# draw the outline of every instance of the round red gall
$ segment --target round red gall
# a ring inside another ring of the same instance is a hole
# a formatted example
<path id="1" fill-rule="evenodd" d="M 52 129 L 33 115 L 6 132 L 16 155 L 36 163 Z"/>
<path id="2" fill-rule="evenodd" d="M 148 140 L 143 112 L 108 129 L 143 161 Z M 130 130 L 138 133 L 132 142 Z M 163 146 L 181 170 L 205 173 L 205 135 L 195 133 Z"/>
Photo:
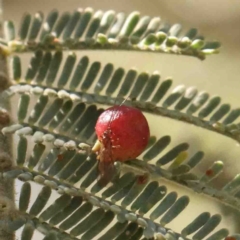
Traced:
<path id="1" fill-rule="evenodd" d="M 101 156 L 99 157 L 100 161 L 124 161 L 138 157 L 142 153 L 146 147 L 148 143 L 150 135 L 149 125 L 145 117 L 141 111 L 135 108 L 123 105 L 111 107 L 104 111 L 99 117 L 95 128 L 98 139 L 102 146 L 101 147 L 105 151 L 104 155 L 104 159 L 101 159 Z"/>

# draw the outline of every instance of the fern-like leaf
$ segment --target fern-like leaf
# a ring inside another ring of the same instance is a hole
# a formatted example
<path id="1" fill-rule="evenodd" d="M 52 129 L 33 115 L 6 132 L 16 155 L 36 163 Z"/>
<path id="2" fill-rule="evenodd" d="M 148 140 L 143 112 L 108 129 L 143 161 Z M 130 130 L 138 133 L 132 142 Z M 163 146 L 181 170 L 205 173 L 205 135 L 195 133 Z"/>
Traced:
<path id="1" fill-rule="evenodd" d="M 141 17 L 139 12 L 133 12 L 128 15 L 121 13 L 115 13 L 113 10 L 105 12 L 99 11 L 94 12 L 91 8 L 77 10 L 71 14 L 67 12 L 60 14 L 55 10 L 51 11 L 45 20 L 41 11 L 32 16 L 27 12 L 23 17 L 19 27 L 18 34 L 15 33 L 15 27 L 12 21 L 5 22 L 5 31 L 6 39 L 11 51 L 22 52 L 40 49 L 56 50 L 59 49 L 83 49 L 128 50 L 156 52 L 194 56 L 203 59 L 209 54 L 217 53 L 220 46 L 219 42 L 206 42 L 202 36 L 199 36 L 196 29 L 191 29 L 185 33 L 181 34 L 181 24 L 170 25 L 161 21 L 160 17 L 151 18 L 148 16 Z"/>

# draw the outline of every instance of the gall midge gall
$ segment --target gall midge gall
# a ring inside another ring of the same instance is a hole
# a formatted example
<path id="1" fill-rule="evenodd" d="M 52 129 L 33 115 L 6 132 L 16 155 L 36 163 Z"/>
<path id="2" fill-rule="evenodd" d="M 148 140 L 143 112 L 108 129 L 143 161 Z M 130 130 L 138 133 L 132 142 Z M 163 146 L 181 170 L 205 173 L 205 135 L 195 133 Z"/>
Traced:
<path id="1" fill-rule="evenodd" d="M 150 132 L 147 120 L 140 110 L 135 108 L 123 105 L 111 107 L 104 111 L 99 117 L 96 124 L 95 128 L 98 139 L 92 150 L 97 154 L 97 158 L 99 161 L 99 172 L 102 177 L 106 176 L 111 179 L 113 177 L 108 175 L 114 174 L 114 170 L 113 163 L 117 161 L 123 162 L 138 157 L 145 149 L 148 143 L 150 135 Z"/>
<path id="2" fill-rule="evenodd" d="M 57 157 L 58 161 L 62 161 L 63 159 L 63 155 L 62 154 L 58 154 Z"/>
<path id="3" fill-rule="evenodd" d="M 231 236 L 229 236 L 224 239 L 226 240 L 236 240 L 236 238 Z"/>
<path id="4" fill-rule="evenodd" d="M 213 174 L 213 170 L 210 169 L 205 172 L 205 173 L 207 176 L 211 176 Z"/>

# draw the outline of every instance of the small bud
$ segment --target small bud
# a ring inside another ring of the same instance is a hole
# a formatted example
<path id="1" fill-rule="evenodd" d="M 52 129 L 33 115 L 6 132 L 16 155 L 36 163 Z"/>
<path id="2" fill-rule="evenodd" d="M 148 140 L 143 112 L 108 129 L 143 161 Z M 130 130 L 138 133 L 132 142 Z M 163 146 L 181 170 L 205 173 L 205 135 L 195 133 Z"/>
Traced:
<path id="1" fill-rule="evenodd" d="M 108 41 L 106 35 L 99 33 L 97 36 L 97 42 L 101 44 L 102 45 L 104 45 L 108 43 Z"/>
<path id="2" fill-rule="evenodd" d="M 67 101 L 70 97 L 69 93 L 68 92 L 64 90 L 59 90 L 61 91 L 57 91 L 59 92 L 57 93 L 59 98 L 63 99 L 67 99 Z"/>
<path id="3" fill-rule="evenodd" d="M 43 95 L 50 97 L 57 97 L 57 92 L 55 90 L 47 88 L 46 90 L 45 88 Z"/>
<path id="4" fill-rule="evenodd" d="M 84 150 L 87 154 L 88 155 L 92 154 L 90 153 L 92 152 L 91 147 L 90 145 L 83 143 L 81 143 L 78 145 L 80 149 Z"/>
<path id="5" fill-rule="evenodd" d="M 188 48 L 190 45 L 191 44 L 191 40 L 187 37 L 183 37 L 178 43 L 178 45 L 177 43 L 178 47 L 180 47 L 182 49 Z"/>
<path id="6" fill-rule="evenodd" d="M 165 40 L 167 38 L 167 34 L 163 32 L 158 32 L 156 35 L 157 39 L 156 44 L 155 42 L 156 46 L 157 46 L 161 45 Z"/>
<path id="7" fill-rule="evenodd" d="M 60 148 L 64 146 L 65 142 L 64 141 L 60 139 L 56 139 L 53 144 L 54 144 L 55 147 Z"/>
<path id="8" fill-rule="evenodd" d="M 149 34 L 147 37 L 140 42 L 140 45 L 143 45 L 148 46 L 156 42 L 157 40 L 157 39 L 156 35 L 152 34 Z"/>
<path id="9" fill-rule="evenodd" d="M 72 151 L 70 150 L 75 150 L 76 148 L 76 142 L 71 140 L 72 141 L 69 141 L 65 143 L 64 142 L 64 146 L 67 150 Z"/>
<path id="10" fill-rule="evenodd" d="M 6 52 L 19 51 L 24 51 L 25 49 L 25 47 L 22 41 L 14 40 L 12 42 L 11 40 L 8 44 L 9 50 Z"/>
<path id="11" fill-rule="evenodd" d="M 117 46 L 119 44 L 118 40 L 113 38 L 109 38 L 108 40 L 109 44 L 114 45 L 112 46 Z"/>
<path id="12" fill-rule="evenodd" d="M 166 41 L 166 46 L 168 47 L 172 47 L 177 43 L 178 39 L 177 38 L 173 36 L 169 36 Z"/>
<path id="13" fill-rule="evenodd" d="M 204 41 L 200 39 L 197 39 L 193 41 L 191 45 L 191 48 L 196 49 L 201 49 L 204 45 Z"/>

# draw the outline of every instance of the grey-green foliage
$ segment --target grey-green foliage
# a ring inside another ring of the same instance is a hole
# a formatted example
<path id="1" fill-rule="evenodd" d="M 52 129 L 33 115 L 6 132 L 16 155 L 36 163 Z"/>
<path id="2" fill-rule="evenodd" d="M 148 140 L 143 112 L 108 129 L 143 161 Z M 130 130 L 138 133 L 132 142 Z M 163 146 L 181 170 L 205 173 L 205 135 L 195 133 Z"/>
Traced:
<path id="1" fill-rule="evenodd" d="M 135 100 L 125 102 L 153 115 L 158 119 L 162 116 L 189 123 L 240 141 L 240 130 L 238 120 L 240 109 L 231 109 L 229 104 L 221 104 L 221 98 L 217 96 L 210 97 L 208 93 L 200 91 L 193 87 L 177 86 L 170 92 L 172 79 L 160 80 L 161 76 L 156 71 L 151 74 L 133 69 L 115 68 L 112 62 L 104 65 L 100 62 L 91 60 L 86 56 L 79 57 L 74 51 L 82 49 L 149 51 L 154 52 L 188 55 L 204 59 L 206 55 L 218 52 L 220 44 L 216 42 L 206 42 L 196 29 L 191 29 L 185 33 L 181 33 L 181 26 L 177 24 L 172 26 L 161 22 L 159 18 L 141 17 L 137 11 L 127 16 L 123 13 L 96 11 L 88 9 L 60 14 L 53 10 L 45 19 L 40 11 L 33 16 L 25 14 L 16 34 L 14 24 L 10 21 L 5 23 L 5 39 L 1 39 L 2 54 L 9 57 L 12 86 L 2 93 L 2 97 L 9 100 L 13 107 L 12 115 L 13 123 L 1 130 L 4 135 L 10 134 L 14 135 L 13 164 L 6 164 L 10 156 L 1 155 L 1 175 L 4 180 L 17 179 L 22 183 L 17 209 L 10 205 L 7 213 L 10 218 L 5 216 L 4 223 L 8 231 L 14 231 L 23 226 L 21 240 L 31 240 L 36 229 L 45 235 L 44 239 L 99 239 L 103 240 L 116 239 L 201 239 L 216 240 L 224 238 L 230 234 L 227 226 L 220 226 L 223 215 L 220 211 L 212 215 L 208 210 L 204 210 L 193 219 L 183 223 L 183 229 L 178 232 L 169 228 L 168 224 L 181 215 L 191 204 L 191 197 L 180 193 L 180 189 L 188 188 L 236 208 L 240 207 L 239 194 L 240 179 L 239 175 L 219 189 L 212 188 L 211 182 L 223 172 L 223 162 L 217 161 L 199 176 L 193 170 L 204 158 L 204 152 L 200 150 L 188 157 L 189 144 L 183 142 L 171 147 L 171 136 L 163 136 L 158 139 L 152 134 L 148 147 L 138 159 L 119 164 L 119 179 L 104 187 L 99 186 L 97 182 L 97 159 L 90 149 L 96 139 L 94 128 L 97 119 L 107 105 L 117 104 L 127 97 Z M 29 66 L 25 71 L 22 65 L 22 52 L 34 52 L 29 58 Z M 33 196 L 32 190 L 37 183 L 39 191 L 37 196 Z M 178 189 L 172 191 L 168 184 L 170 180 Z M 240 235 L 231 233 L 232 238 L 239 239 Z M 54 197 L 53 203 L 49 197 Z M 0 199 L 3 206 L 4 199 Z"/>

